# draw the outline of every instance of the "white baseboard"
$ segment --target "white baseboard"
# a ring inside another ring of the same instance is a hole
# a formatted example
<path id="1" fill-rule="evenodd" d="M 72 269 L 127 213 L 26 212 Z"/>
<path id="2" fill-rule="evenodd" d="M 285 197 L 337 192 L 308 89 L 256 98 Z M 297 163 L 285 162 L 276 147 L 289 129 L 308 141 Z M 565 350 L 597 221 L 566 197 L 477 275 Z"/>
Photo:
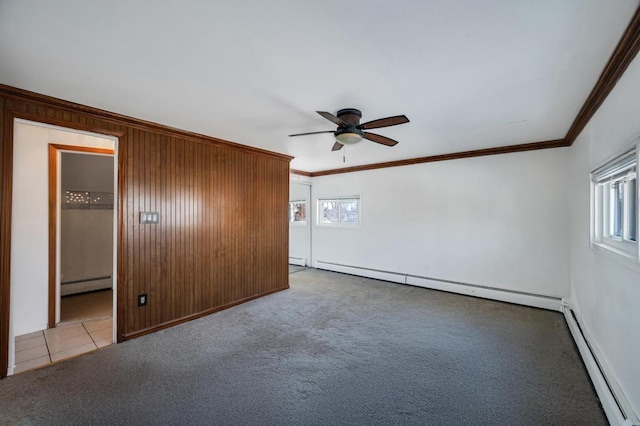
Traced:
<path id="1" fill-rule="evenodd" d="M 104 289 L 108 289 L 112 288 L 112 281 L 110 277 L 105 279 L 82 282 L 71 284 L 61 285 L 61 296 L 65 296 L 74 294 L 100 290 Z"/>
<path id="2" fill-rule="evenodd" d="M 414 276 L 408 276 L 407 280 L 407 284 L 432 289 L 476 297 L 517 304 L 527 306 L 557 311 L 561 311 L 561 299 L 555 297 L 532 294 L 528 293 L 494 288 L 463 283 L 453 282 Z"/>
<path id="3" fill-rule="evenodd" d="M 517 304 L 562 312 L 562 299 L 557 297 L 527 293 L 471 284 L 418 276 L 414 275 L 353 266 L 324 261 L 316 261 L 315 268 L 345 273 L 359 276 L 415 286 L 471 296 Z"/>
<path id="4" fill-rule="evenodd" d="M 315 266 L 318 269 L 326 270 L 334 272 L 339 272 L 359 276 L 404 284 L 405 284 L 405 275 L 398 273 L 367 268 L 363 268 L 323 261 L 316 261 Z"/>
<path id="5" fill-rule="evenodd" d="M 566 321 L 595 389 L 610 424 L 625 426 L 640 425 L 640 422 L 619 385 L 605 359 L 599 352 L 583 322 L 576 311 L 569 302 L 563 301 L 563 311 Z"/>
<path id="6" fill-rule="evenodd" d="M 301 266 L 307 266 L 307 260 L 306 258 L 290 257 L 289 258 L 289 264 L 291 264 Z"/>

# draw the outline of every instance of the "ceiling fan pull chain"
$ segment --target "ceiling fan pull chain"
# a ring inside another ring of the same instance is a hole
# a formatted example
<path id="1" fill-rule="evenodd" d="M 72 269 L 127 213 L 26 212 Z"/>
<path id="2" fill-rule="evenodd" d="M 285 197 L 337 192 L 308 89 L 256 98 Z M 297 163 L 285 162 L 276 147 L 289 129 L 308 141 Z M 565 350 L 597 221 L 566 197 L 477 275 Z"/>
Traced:
<path id="1" fill-rule="evenodd" d="M 346 163 L 346 146 L 343 150 L 343 163 Z"/>

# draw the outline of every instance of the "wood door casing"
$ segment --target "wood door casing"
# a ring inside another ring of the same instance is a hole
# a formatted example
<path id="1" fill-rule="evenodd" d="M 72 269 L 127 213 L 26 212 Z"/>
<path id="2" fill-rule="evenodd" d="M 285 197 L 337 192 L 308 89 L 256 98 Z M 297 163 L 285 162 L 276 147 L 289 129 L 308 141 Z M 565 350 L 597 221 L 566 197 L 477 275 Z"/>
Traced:
<path id="1" fill-rule="evenodd" d="M 49 267 L 48 274 L 48 327 L 52 328 L 56 326 L 56 276 L 58 275 L 57 266 L 57 244 L 58 198 L 58 190 L 60 183 L 58 180 L 58 155 L 60 151 L 89 153 L 114 155 L 114 150 L 110 149 L 97 148 L 56 144 L 49 144 L 49 163 L 48 167 L 49 183 L 48 193 L 49 195 L 48 205 L 49 209 L 48 244 L 48 263 Z"/>

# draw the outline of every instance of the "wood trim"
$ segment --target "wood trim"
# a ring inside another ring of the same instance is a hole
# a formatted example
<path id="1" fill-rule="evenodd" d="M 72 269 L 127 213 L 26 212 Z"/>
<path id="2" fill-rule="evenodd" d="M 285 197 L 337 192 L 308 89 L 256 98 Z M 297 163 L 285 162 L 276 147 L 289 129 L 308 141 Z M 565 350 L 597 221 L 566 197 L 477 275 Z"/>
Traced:
<path id="1" fill-rule="evenodd" d="M 121 131 L 109 129 L 102 127 L 88 125 L 84 125 L 69 121 L 64 121 L 54 117 L 50 117 L 23 111 L 9 110 L 8 112 L 12 117 L 12 119 L 20 119 L 42 124 L 53 126 L 57 126 L 67 130 L 77 130 L 83 132 L 95 133 L 106 136 L 112 136 L 118 138 L 123 137 L 125 133 Z M 1 89 L 0 91 L 0 97 L 2 94 Z M 71 114 L 73 111 L 69 111 Z"/>
<path id="2" fill-rule="evenodd" d="M 309 173 L 311 177 L 316 177 L 337 174 L 378 169 L 403 166 L 442 161 L 483 156 L 513 153 L 536 150 L 563 147 L 569 146 L 564 139 L 554 140 L 514 145 L 460 152 L 410 159 L 356 166 L 338 169 L 333 169 Z"/>
<path id="3" fill-rule="evenodd" d="M 57 325 L 55 321 L 56 315 L 56 289 L 57 263 L 57 246 L 58 196 L 57 198 L 59 184 L 58 179 L 58 152 L 61 151 L 114 155 L 115 151 L 111 149 L 55 144 L 49 143 L 49 169 L 48 173 L 49 179 L 49 219 L 48 230 L 49 234 L 48 259 L 48 328 L 53 328 Z"/>
<path id="4" fill-rule="evenodd" d="M 49 145 L 57 150 L 64 151 L 82 152 L 98 154 L 115 155 L 115 151 L 113 149 L 103 148 L 97 148 L 85 146 L 79 146 L 56 144 L 51 144 Z"/>
<path id="5" fill-rule="evenodd" d="M 125 246 L 125 228 L 126 218 L 124 202 L 126 198 L 126 181 L 125 156 L 121 147 L 127 147 L 127 136 L 124 135 L 118 139 L 117 145 L 118 153 L 117 159 L 118 163 L 117 196 L 118 216 L 118 235 L 116 256 L 117 262 L 117 269 L 116 286 L 117 292 L 116 299 L 117 307 L 116 314 L 117 318 L 116 325 L 116 343 L 120 343 L 124 341 L 125 322 L 125 312 L 124 308 L 126 301 L 126 289 L 124 284 L 126 251 Z"/>
<path id="6" fill-rule="evenodd" d="M 313 173 L 295 169 L 290 169 L 290 173 L 292 174 L 304 176 L 311 177 L 313 176 Z"/>
<path id="7" fill-rule="evenodd" d="M 637 54 L 640 49 L 640 6 L 635 13 L 594 87 L 586 100 L 567 133 L 565 139 L 570 147 L 608 96 Z"/>
<path id="8" fill-rule="evenodd" d="M 11 236 L 12 186 L 13 164 L 13 131 L 9 116 L 5 110 L 5 101 L 0 96 L 0 379 L 5 378 L 7 374 L 9 353 L 10 297 L 10 270 Z"/>
<path id="9" fill-rule="evenodd" d="M 294 157 L 221 139 L 160 124 L 88 106 L 72 102 L 14 87 L 0 84 L 0 94 L 12 98 L 42 103 L 72 112 L 81 112 L 96 118 L 127 126 L 154 132 L 173 137 L 180 137 L 198 143 L 208 143 L 235 149 L 242 151 L 263 154 L 289 161 Z M 68 122 L 62 121 L 56 124 L 65 127 L 69 127 Z M 42 122 L 41 116 L 36 116 L 33 120 Z M 89 130 L 99 133 L 104 133 L 99 130 Z"/>
<path id="10" fill-rule="evenodd" d="M 53 144 L 49 144 L 49 151 L 48 190 L 49 194 L 48 213 L 48 232 L 49 236 L 48 241 L 48 314 L 48 328 L 55 328 L 56 286 L 56 282 L 57 264 L 56 260 L 57 237 L 57 187 L 58 151 Z"/>
<path id="11" fill-rule="evenodd" d="M 285 287 L 267 291 L 263 293 L 237 300 L 230 303 L 193 314 L 174 320 L 163 323 L 156 326 L 134 332 L 123 336 L 123 340 L 128 340 L 140 337 L 144 335 L 159 331 L 170 327 L 212 314 L 247 302 L 256 299 L 272 294 L 289 289 L 291 287 L 287 284 Z"/>

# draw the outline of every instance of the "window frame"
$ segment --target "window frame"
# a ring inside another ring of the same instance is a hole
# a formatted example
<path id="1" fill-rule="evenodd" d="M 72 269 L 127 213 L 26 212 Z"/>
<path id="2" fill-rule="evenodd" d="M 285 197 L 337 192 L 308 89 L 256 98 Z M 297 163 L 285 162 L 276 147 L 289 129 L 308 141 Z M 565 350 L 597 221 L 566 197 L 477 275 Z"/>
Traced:
<path id="1" fill-rule="evenodd" d="M 316 204 L 317 219 L 315 222 L 318 227 L 350 228 L 361 228 L 362 224 L 362 197 L 359 195 L 353 195 L 349 196 L 322 197 L 317 199 Z M 357 222 L 341 222 L 342 215 L 341 213 L 342 205 L 342 201 L 357 200 L 357 210 L 358 218 Z M 327 222 L 323 221 L 322 208 L 322 202 L 336 202 L 339 210 L 337 214 L 338 222 Z"/>
<path id="2" fill-rule="evenodd" d="M 309 202 L 305 199 L 300 200 L 290 200 L 288 205 L 289 209 L 289 224 L 293 226 L 306 226 L 309 224 L 308 215 L 309 212 L 308 207 Z M 303 204 L 304 206 L 305 217 L 304 220 L 291 220 L 293 219 L 291 215 L 292 211 L 292 204 L 296 203 Z"/>
<path id="3" fill-rule="evenodd" d="M 591 247 L 595 250 L 607 255 L 615 260 L 619 260 L 636 270 L 640 270 L 640 250 L 638 240 L 638 227 L 640 223 L 640 193 L 638 183 L 638 175 L 640 151 L 640 143 L 636 142 L 632 146 L 602 163 L 591 171 Z M 620 213 L 621 221 L 616 228 L 612 214 L 616 211 L 616 206 L 623 209 Z M 619 203 L 615 198 L 614 188 L 622 188 L 622 197 Z M 635 239 L 630 235 L 632 222 L 635 226 Z M 618 227 L 621 231 L 619 235 L 615 235 Z M 632 188 L 631 181 L 635 181 L 635 188 Z"/>

